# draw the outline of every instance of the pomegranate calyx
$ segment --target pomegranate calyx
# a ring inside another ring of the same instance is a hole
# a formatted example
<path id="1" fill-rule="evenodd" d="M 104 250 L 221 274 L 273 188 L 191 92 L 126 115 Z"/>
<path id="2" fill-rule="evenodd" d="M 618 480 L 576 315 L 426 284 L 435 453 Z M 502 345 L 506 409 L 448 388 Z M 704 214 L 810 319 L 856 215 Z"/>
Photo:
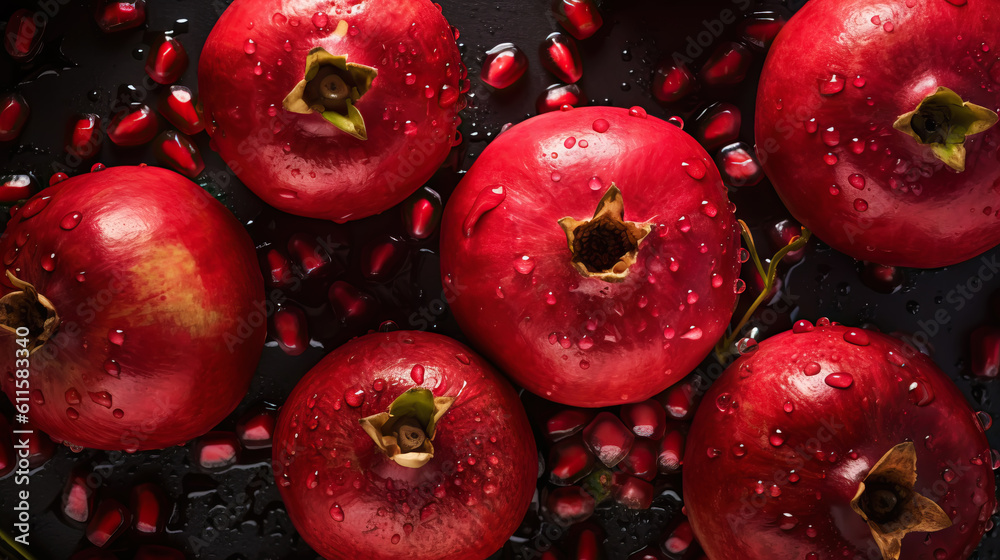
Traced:
<path id="1" fill-rule="evenodd" d="M 868 523 L 872 534 L 885 560 L 898 560 L 901 550 L 901 540 L 908 532 L 933 532 L 952 526 L 951 520 L 939 505 L 932 500 L 914 491 L 917 475 L 916 464 L 917 458 L 914 443 L 904 442 L 893 447 L 874 465 L 859 485 L 850 507 Z"/>
<path id="2" fill-rule="evenodd" d="M 370 88 L 377 74 L 376 68 L 347 62 L 347 56 L 332 55 L 321 47 L 316 47 L 307 54 L 304 77 L 284 99 L 283 106 L 287 111 L 302 114 L 319 113 L 329 122 L 341 130 L 360 140 L 367 140 L 367 133 L 363 117 L 355 104 Z"/>
<path id="3" fill-rule="evenodd" d="M 20 291 L 12 292 L 0 298 L 0 328 L 23 338 L 17 331 L 23 328 L 28 328 L 28 344 L 27 348 L 31 354 L 38 349 L 55 334 L 60 324 L 60 318 L 52 302 L 44 296 L 38 293 L 34 286 L 15 277 L 11 272 L 7 271 L 7 277 L 11 284 Z"/>
<path id="4" fill-rule="evenodd" d="M 565 217 L 557 221 L 566 234 L 570 251 L 573 256 L 571 264 L 583 277 L 594 278 L 613 283 L 622 282 L 627 278 L 630 268 L 636 261 L 639 247 L 644 238 L 651 232 L 652 226 L 650 222 L 640 223 L 624 220 L 624 208 L 622 192 L 613 183 L 600 200 L 592 219 L 580 220 L 570 217 Z"/>
<path id="5" fill-rule="evenodd" d="M 936 91 L 922 100 L 914 110 L 899 116 L 893 125 L 895 129 L 912 137 L 921 144 L 929 145 L 934 155 L 940 160 L 957 172 L 965 171 L 966 149 L 964 145 L 967 137 L 986 131 L 997 123 L 998 115 L 988 108 L 965 101 L 955 92 L 945 87 L 938 87 Z"/>
<path id="6" fill-rule="evenodd" d="M 412 468 L 418 468 L 428 463 L 435 456 L 432 441 L 435 437 L 437 424 L 454 402 L 455 397 L 435 397 L 429 389 L 415 387 L 406 391 L 391 403 L 387 411 L 360 419 L 361 426 L 385 455 L 401 466 Z"/>

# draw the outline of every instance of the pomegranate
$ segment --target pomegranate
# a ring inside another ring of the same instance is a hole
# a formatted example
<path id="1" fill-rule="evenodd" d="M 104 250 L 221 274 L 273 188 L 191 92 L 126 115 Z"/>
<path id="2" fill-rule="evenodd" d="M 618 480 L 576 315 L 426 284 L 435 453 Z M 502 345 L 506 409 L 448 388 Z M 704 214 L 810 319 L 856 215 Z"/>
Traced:
<path id="1" fill-rule="evenodd" d="M 264 342 L 263 315 L 263 282 L 249 235 L 223 206 L 181 175 L 155 167 L 114 167 L 64 180 L 34 196 L 15 213 L 0 241 L 6 276 L 0 283 L 3 366 L 2 388 L 13 403 L 29 405 L 31 421 L 55 439 L 68 444 L 108 450 L 156 449 L 183 443 L 211 429 L 237 406 L 248 388 Z M 27 381 L 21 373 L 25 367 L 31 372 Z"/>
<path id="2" fill-rule="evenodd" d="M 442 223 L 442 276 L 456 318 L 477 349 L 481 350 L 522 386 L 548 399 L 576 406 L 597 407 L 645 400 L 683 378 L 707 354 L 728 325 L 736 298 L 740 235 L 719 174 L 707 153 L 695 140 L 675 126 L 647 115 L 641 108 L 590 107 L 546 113 L 504 131 L 482 154 L 448 201 Z"/>
<path id="3" fill-rule="evenodd" d="M 198 73 L 206 127 L 218 151 L 244 183 L 269 204 L 290 213 L 342 222 L 376 214 L 404 200 L 432 176 L 455 143 L 466 76 L 452 30 L 438 8 L 428 0 L 402 0 L 389 3 L 372 0 L 305 1 L 290 3 L 280 0 L 235 0 L 218 20 L 202 51 Z"/>
<path id="4" fill-rule="evenodd" d="M 993 187 L 1000 178 L 1000 161 L 995 157 L 1000 140 L 996 111 L 1000 105 L 1000 67 L 995 50 L 1000 44 L 1000 30 L 990 22 L 994 8 L 985 2 L 948 1 L 873 3 L 866 0 L 820 0 L 807 3 L 778 34 L 764 66 L 757 97 L 755 126 L 757 150 L 767 174 L 792 215 L 827 244 L 855 258 L 895 266 L 931 268 L 962 262 L 1000 243 L 1000 192 Z"/>
<path id="5" fill-rule="evenodd" d="M 371 334 L 352 341 L 330 353 L 299 382 L 281 410 L 274 438 L 274 471 L 291 520 L 305 541 L 325 558 L 399 559 L 458 559 L 485 558 L 497 550 L 516 529 L 533 496 L 538 467 L 535 445 L 528 419 L 514 389 L 481 358 L 462 345 L 444 336 L 414 330 Z"/>
<path id="6" fill-rule="evenodd" d="M 710 389 L 691 426 L 684 458 L 684 500 L 694 532 L 710 558 L 797 560 L 840 557 L 855 558 L 962 560 L 968 558 L 984 533 L 996 506 L 993 466 L 1000 457 L 990 450 L 984 427 L 959 390 L 931 360 L 893 337 L 820 320 L 815 327 L 803 319 L 792 330 L 767 339 L 734 361 Z"/>

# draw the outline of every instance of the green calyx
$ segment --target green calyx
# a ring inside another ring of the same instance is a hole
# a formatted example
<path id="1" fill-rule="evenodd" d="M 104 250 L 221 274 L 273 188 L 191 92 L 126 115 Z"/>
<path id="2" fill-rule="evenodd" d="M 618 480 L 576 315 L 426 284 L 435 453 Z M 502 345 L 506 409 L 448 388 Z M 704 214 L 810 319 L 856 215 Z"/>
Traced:
<path id="1" fill-rule="evenodd" d="M 916 109 L 900 116 L 893 125 L 895 129 L 912 137 L 918 142 L 929 146 L 937 158 L 956 171 L 961 172 L 965 170 L 966 156 L 965 142 L 967 137 L 986 131 L 997 123 L 998 115 L 990 109 L 964 101 L 956 92 L 944 87 L 939 87 L 936 91 L 922 100 Z"/>
<path id="2" fill-rule="evenodd" d="M 288 111 L 301 114 L 319 113 L 329 122 L 341 130 L 360 140 L 367 140 L 367 133 L 363 116 L 356 106 L 356 102 L 369 90 L 377 74 L 377 70 L 371 67 L 347 62 L 347 56 L 332 55 L 320 46 L 311 50 L 307 56 L 304 77 L 286 97 L 283 102 L 283 107 Z"/>

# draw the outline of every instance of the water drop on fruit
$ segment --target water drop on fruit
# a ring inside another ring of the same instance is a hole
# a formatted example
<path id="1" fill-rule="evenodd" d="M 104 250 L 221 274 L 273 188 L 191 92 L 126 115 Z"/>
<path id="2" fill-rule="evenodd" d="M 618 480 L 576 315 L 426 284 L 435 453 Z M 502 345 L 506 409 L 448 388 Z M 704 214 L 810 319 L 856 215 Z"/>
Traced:
<path id="1" fill-rule="evenodd" d="M 692 327 L 680 337 L 683 339 L 692 340 L 698 340 L 702 338 L 703 333 L 701 329 L 697 327 Z"/>
<path id="2" fill-rule="evenodd" d="M 977 411 L 976 416 L 977 420 L 984 430 L 989 430 L 992 424 L 992 419 L 989 413 L 982 411 Z"/>
<path id="3" fill-rule="evenodd" d="M 608 131 L 610 127 L 610 123 L 604 119 L 598 119 L 594 121 L 592 126 L 593 130 L 599 133 L 603 133 Z"/>
<path id="4" fill-rule="evenodd" d="M 757 341 L 752 338 L 747 337 L 739 340 L 736 345 L 736 349 L 741 356 L 750 354 L 756 351 L 758 347 Z"/>
<path id="5" fill-rule="evenodd" d="M 112 397 L 110 393 L 106 391 L 101 391 L 99 392 L 89 392 L 89 395 L 92 401 L 97 404 L 106 408 L 110 409 L 112 405 Z"/>
<path id="6" fill-rule="evenodd" d="M 859 198 L 855 199 L 853 206 L 855 210 L 859 212 L 865 212 L 868 208 L 868 204 L 866 200 Z"/>
<path id="7" fill-rule="evenodd" d="M 851 329 L 844 333 L 843 337 L 845 341 L 858 346 L 867 346 L 870 342 L 868 335 L 863 329 Z"/>
<path id="8" fill-rule="evenodd" d="M 845 78 L 836 74 L 833 74 L 829 77 L 819 81 L 819 91 L 822 96 L 831 96 L 839 93 L 844 90 L 845 82 Z"/>
<path id="9" fill-rule="evenodd" d="M 849 176 L 848 180 L 851 185 L 855 188 L 860 189 L 864 189 L 866 185 L 866 180 L 864 176 L 856 173 Z"/>
<path id="10" fill-rule="evenodd" d="M 821 370 L 821 365 L 815 362 L 810 362 L 805 365 L 803 370 L 804 374 L 808 376 L 812 376 L 818 374 Z"/>
<path id="11" fill-rule="evenodd" d="M 328 17 L 325 13 L 321 12 L 317 12 L 312 16 L 311 20 L 314 26 L 318 28 L 324 28 L 328 25 L 329 21 Z"/>
<path id="12" fill-rule="evenodd" d="M 853 377 L 851 374 L 843 372 L 829 374 L 825 379 L 825 383 L 830 386 L 841 389 L 849 388 L 853 383 Z"/>
<path id="13" fill-rule="evenodd" d="M 471 237 L 475 227 L 478 222 L 484 214 L 500 205 L 506 199 L 506 192 L 503 186 L 497 185 L 484 187 L 478 195 L 463 222 L 463 233 L 466 238 Z M 521 273 L 527 274 L 530 270 Z"/>
<path id="14" fill-rule="evenodd" d="M 778 447 L 784 444 L 785 440 L 784 434 L 781 429 L 776 429 L 769 437 L 769 442 L 773 447 Z"/>
<path id="15" fill-rule="evenodd" d="M 55 253 L 50 253 L 43 256 L 40 263 L 42 269 L 48 272 L 53 272 L 56 267 L 56 257 Z"/>
<path id="16" fill-rule="evenodd" d="M 114 329 L 108 332 L 108 341 L 117 346 L 121 346 L 124 344 L 125 336 L 123 329 Z"/>
<path id="17" fill-rule="evenodd" d="M 834 147 L 838 145 L 840 141 L 840 132 L 833 127 L 827 127 L 821 134 L 821 138 L 824 143 L 825 144 L 830 147 Z"/>
<path id="18" fill-rule="evenodd" d="M 530 274 L 534 269 L 534 261 L 531 260 L 529 256 L 525 255 L 515 261 L 514 266 L 518 273 L 525 275 Z"/>
<path id="19" fill-rule="evenodd" d="M 693 160 L 688 160 L 681 163 L 682 167 L 688 175 L 697 180 L 703 179 L 706 175 L 707 169 L 704 163 L 699 159 L 695 159 Z"/>
<path id="20" fill-rule="evenodd" d="M 359 386 L 356 385 L 350 388 L 345 391 L 344 398 L 345 402 L 350 406 L 356 408 L 361 406 L 365 399 L 365 391 Z"/>

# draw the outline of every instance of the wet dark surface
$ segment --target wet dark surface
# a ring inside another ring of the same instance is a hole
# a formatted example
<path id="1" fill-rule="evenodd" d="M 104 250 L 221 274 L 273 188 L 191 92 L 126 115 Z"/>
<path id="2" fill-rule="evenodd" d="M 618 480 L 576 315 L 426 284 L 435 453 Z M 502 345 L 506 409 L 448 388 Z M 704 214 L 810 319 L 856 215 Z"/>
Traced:
<path id="1" fill-rule="evenodd" d="M 305 309 L 315 346 L 296 358 L 288 356 L 272 342 L 266 349 L 250 394 L 219 430 L 232 430 L 245 409 L 262 401 L 279 405 L 297 381 L 329 349 L 390 319 L 403 328 L 427 328 L 462 338 L 441 300 L 436 234 L 423 241 L 407 237 L 399 207 L 346 227 L 300 219 L 269 210 L 227 170 L 202 133 L 194 137 L 208 166 L 198 181 L 246 222 L 263 256 L 270 246 L 284 247 L 292 234 L 306 234 L 328 245 L 332 264 L 277 297 Z M 238 466 L 221 473 L 202 473 L 191 461 L 188 447 L 130 455 L 85 450 L 76 454 L 61 446 L 52 461 L 32 475 L 33 553 L 40 559 L 63 559 L 88 545 L 81 526 L 59 517 L 59 494 L 71 468 L 92 468 L 103 481 L 100 494 L 127 502 L 129 489 L 142 481 L 159 481 L 174 504 L 165 533 L 148 541 L 128 535 L 110 547 L 124 559 L 140 544 L 150 542 L 174 546 L 195 559 L 273 559 L 316 558 L 294 533 L 271 477 L 268 451 L 247 452 Z M 14 89 L 26 98 L 33 112 L 19 140 L 0 145 L 0 172 L 31 172 L 43 186 L 54 172 L 85 173 L 96 160 L 109 165 L 158 163 L 150 147 L 119 148 L 106 141 L 98 156 L 87 162 L 73 161 L 64 150 L 66 124 L 75 113 L 96 113 L 108 121 L 120 99 L 152 103 L 166 88 L 148 86 L 142 64 L 154 32 L 174 30 L 194 62 L 213 24 L 228 1 L 150 0 L 145 27 L 106 36 L 96 27 L 84 1 L 52 2 L 60 8 L 45 30 L 43 52 L 28 66 L 17 65 L 0 52 L 0 94 Z M 783 271 L 783 290 L 768 312 L 759 313 L 759 340 L 790 327 L 793 318 L 827 317 L 848 324 L 870 324 L 886 332 L 923 333 L 914 341 L 932 347 L 935 360 L 962 388 L 975 409 L 1000 414 L 998 384 L 971 380 L 969 334 L 976 326 L 1000 322 L 1000 280 L 977 281 L 982 265 L 1000 260 L 1000 249 L 949 269 L 904 272 L 905 280 L 890 294 L 881 293 L 862 280 L 863 265 L 813 240 L 802 263 Z M 756 49 L 749 76 L 740 86 L 705 90 L 676 105 L 659 104 L 648 91 L 656 62 L 691 47 L 690 39 L 728 8 L 738 13 L 752 9 L 750 1 L 709 0 L 697 3 L 609 0 L 602 5 L 605 25 L 595 36 L 579 43 L 585 67 L 581 86 L 593 105 L 642 106 L 654 117 L 680 116 L 689 124 L 709 103 L 725 99 L 743 109 L 742 140 L 752 144 L 752 105 L 763 52 Z M 445 197 L 503 124 L 533 116 L 537 96 L 556 80 L 540 65 L 536 48 L 549 33 L 560 30 L 547 0 L 443 0 L 444 13 L 461 31 L 460 43 L 472 83 L 470 106 L 463 114 L 465 142 L 428 186 Z M 673 496 L 680 491 L 679 480 L 657 479 L 662 494 L 650 512 L 633 512 L 617 506 L 600 508 L 594 518 L 605 530 L 607 559 L 619 559 L 657 539 L 680 508 Z M 494 92 L 477 78 L 484 52 L 502 41 L 515 43 L 529 56 L 529 73 L 508 91 Z M 738 216 L 753 226 L 759 244 L 768 245 L 763 227 L 788 216 L 767 181 L 731 192 Z M 334 280 L 345 280 L 377 299 L 377 309 L 361 320 L 342 323 L 330 308 L 325 292 Z M 363 277 L 361 261 L 365 247 L 388 236 L 395 237 L 407 256 L 390 280 L 376 282 Z M 536 558 L 545 545 L 538 533 L 553 536 L 566 557 L 575 553 L 574 531 L 547 530 L 531 519 L 500 558 Z M 10 529 L 12 476 L 0 481 L 2 527 Z M 710 46 L 685 53 L 701 64 L 719 43 L 736 37 L 733 23 Z M 1000 552 L 1000 536 L 994 527 L 979 551 L 980 558 L 996 558 Z M 41 3 L 4 0 L 0 21 L 20 6 L 39 11 Z M 534 397 L 525 399 L 532 415 L 543 418 L 547 407 Z M 196 89 L 196 66 L 192 63 L 178 83 Z M 1000 429 L 990 431 L 991 447 L 1000 448 Z M 752 282 L 743 302 L 754 297 Z M 7 207 L 2 208 L 0 224 L 8 218 Z M 0 410 L 11 415 L 6 400 Z"/>

